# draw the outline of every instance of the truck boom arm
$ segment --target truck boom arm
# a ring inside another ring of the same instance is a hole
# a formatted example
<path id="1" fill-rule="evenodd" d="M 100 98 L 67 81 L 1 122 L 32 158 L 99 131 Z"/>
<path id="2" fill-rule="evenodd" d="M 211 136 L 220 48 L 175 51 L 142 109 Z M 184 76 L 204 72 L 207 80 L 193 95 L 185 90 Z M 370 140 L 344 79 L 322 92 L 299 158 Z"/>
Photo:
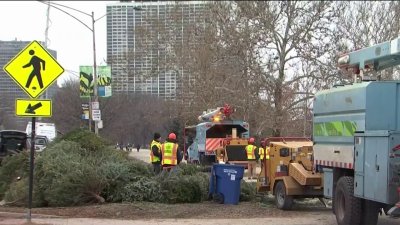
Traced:
<path id="1" fill-rule="evenodd" d="M 208 121 L 214 122 L 218 122 L 225 119 L 229 119 L 230 115 L 232 114 L 234 110 L 230 105 L 226 104 L 225 103 L 224 107 L 218 107 L 217 109 L 210 111 L 212 112 L 205 113 L 202 115 L 198 117 L 199 121 L 210 122 Z"/>
<path id="2" fill-rule="evenodd" d="M 339 68 L 344 69 L 355 74 L 360 74 L 360 71 L 364 71 L 367 69 L 371 69 L 375 71 L 381 70 L 398 65 L 400 65 L 400 37 L 393 40 L 384 42 L 373 46 L 361 49 L 342 55 L 338 60 L 338 64 Z"/>

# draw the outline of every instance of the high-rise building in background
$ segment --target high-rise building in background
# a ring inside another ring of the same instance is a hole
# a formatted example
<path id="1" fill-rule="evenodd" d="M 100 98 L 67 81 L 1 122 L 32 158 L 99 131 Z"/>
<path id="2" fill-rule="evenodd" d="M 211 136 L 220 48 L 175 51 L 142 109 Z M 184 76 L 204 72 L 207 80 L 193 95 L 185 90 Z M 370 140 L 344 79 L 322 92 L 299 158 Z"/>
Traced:
<path id="1" fill-rule="evenodd" d="M 4 66 L 24 48 L 32 41 L 0 41 L 0 108 L 0 129 L 14 129 L 25 130 L 27 124 L 30 119 L 28 118 L 17 117 L 15 114 L 15 100 L 19 98 L 24 99 L 30 99 L 30 97 L 26 94 L 22 88 L 18 86 L 15 82 L 3 69 Z M 55 81 L 47 90 L 47 98 L 51 99 L 55 93 L 58 87 Z M 52 50 L 47 50 L 55 59 L 57 55 L 56 51 Z M 46 93 L 43 93 L 43 98 Z M 44 44 L 41 42 L 42 46 Z"/>
<path id="2" fill-rule="evenodd" d="M 190 51 L 183 46 L 189 46 L 184 42 L 191 41 L 185 37 L 193 27 L 204 26 L 206 6 L 207 2 L 199 1 L 183 1 L 179 2 L 171 1 L 120 1 L 120 2 L 107 5 L 107 60 L 112 69 L 112 80 L 113 92 L 118 93 L 139 93 L 155 95 L 165 99 L 175 99 L 182 83 L 182 79 L 190 80 L 190 75 L 186 69 L 181 66 L 171 66 L 170 58 L 171 54 L 171 43 L 181 43 L 182 51 Z"/>

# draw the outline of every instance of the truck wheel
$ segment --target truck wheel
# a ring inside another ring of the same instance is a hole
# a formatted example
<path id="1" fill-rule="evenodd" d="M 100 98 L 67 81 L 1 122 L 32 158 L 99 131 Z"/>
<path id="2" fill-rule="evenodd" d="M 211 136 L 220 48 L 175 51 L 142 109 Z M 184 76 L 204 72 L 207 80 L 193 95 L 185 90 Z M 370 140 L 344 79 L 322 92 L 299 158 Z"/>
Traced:
<path id="1" fill-rule="evenodd" d="M 276 183 L 275 191 L 274 196 L 275 194 L 275 201 L 277 208 L 285 210 L 288 210 L 292 208 L 293 202 L 293 196 L 287 195 L 286 194 L 286 190 L 285 185 L 283 181 L 278 181 L 277 185 Z"/>
<path id="2" fill-rule="evenodd" d="M 362 207 L 363 207 L 361 220 L 361 224 L 364 225 L 376 225 L 378 221 L 378 217 L 380 206 L 380 204 L 376 202 L 368 200 L 363 200 L 363 202 Z"/>
<path id="3" fill-rule="evenodd" d="M 354 196 L 354 177 L 344 176 L 338 180 L 335 193 L 334 203 L 334 207 L 336 218 L 338 225 L 356 225 L 360 224 L 361 218 L 361 199 Z"/>

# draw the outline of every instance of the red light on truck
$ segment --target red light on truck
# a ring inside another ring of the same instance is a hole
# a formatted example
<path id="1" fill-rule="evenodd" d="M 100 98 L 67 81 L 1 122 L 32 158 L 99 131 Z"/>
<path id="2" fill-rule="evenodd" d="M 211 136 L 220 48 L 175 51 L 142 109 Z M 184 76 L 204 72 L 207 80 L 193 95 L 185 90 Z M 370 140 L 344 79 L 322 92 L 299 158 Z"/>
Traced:
<path id="1" fill-rule="evenodd" d="M 394 151 L 400 150 L 400 145 L 398 145 L 393 148 L 391 149 Z"/>

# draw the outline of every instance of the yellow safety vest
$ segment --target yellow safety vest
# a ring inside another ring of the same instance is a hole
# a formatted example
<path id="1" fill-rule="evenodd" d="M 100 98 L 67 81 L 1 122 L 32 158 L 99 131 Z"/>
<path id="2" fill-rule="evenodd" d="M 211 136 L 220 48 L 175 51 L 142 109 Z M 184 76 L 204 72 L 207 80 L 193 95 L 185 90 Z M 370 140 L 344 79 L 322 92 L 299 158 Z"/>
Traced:
<path id="1" fill-rule="evenodd" d="M 261 161 L 263 158 L 264 160 L 264 148 L 262 147 L 259 148 L 259 153 Z"/>
<path id="2" fill-rule="evenodd" d="M 153 162 L 159 162 L 160 160 L 160 158 L 154 155 L 153 156 L 153 152 L 152 150 L 153 146 L 157 146 L 159 154 L 160 152 L 161 154 L 161 143 L 157 141 L 153 140 L 151 143 L 150 148 L 150 161 Z"/>
<path id="3" fill-rule="evenodd" d="M 260 147 L 259 149 L 259 153 L 261 161 L 263 158 L 264 160 L 264 148 Z M 266 159 L 268 160 L 270 158 L 269 155 L 270 151 L 269 147 L 266 147 Z"/>
<path id="4" fill-rule="evenodd" d="M 246 146 L 247 158 L 249 160 L 256 159 L 255 156 L 254 150 L 256 149 L 256 146 L 250 144 Z"/>
<path id="5" fill-rule="evenodd" d="M 177 152 L 178 144 L 169 142 L 165 142 L 165 143 L 161 145 L 162 161 L 162 165 L 166 165 L 164 164 L 171 165 L 177 165 Z"/>

